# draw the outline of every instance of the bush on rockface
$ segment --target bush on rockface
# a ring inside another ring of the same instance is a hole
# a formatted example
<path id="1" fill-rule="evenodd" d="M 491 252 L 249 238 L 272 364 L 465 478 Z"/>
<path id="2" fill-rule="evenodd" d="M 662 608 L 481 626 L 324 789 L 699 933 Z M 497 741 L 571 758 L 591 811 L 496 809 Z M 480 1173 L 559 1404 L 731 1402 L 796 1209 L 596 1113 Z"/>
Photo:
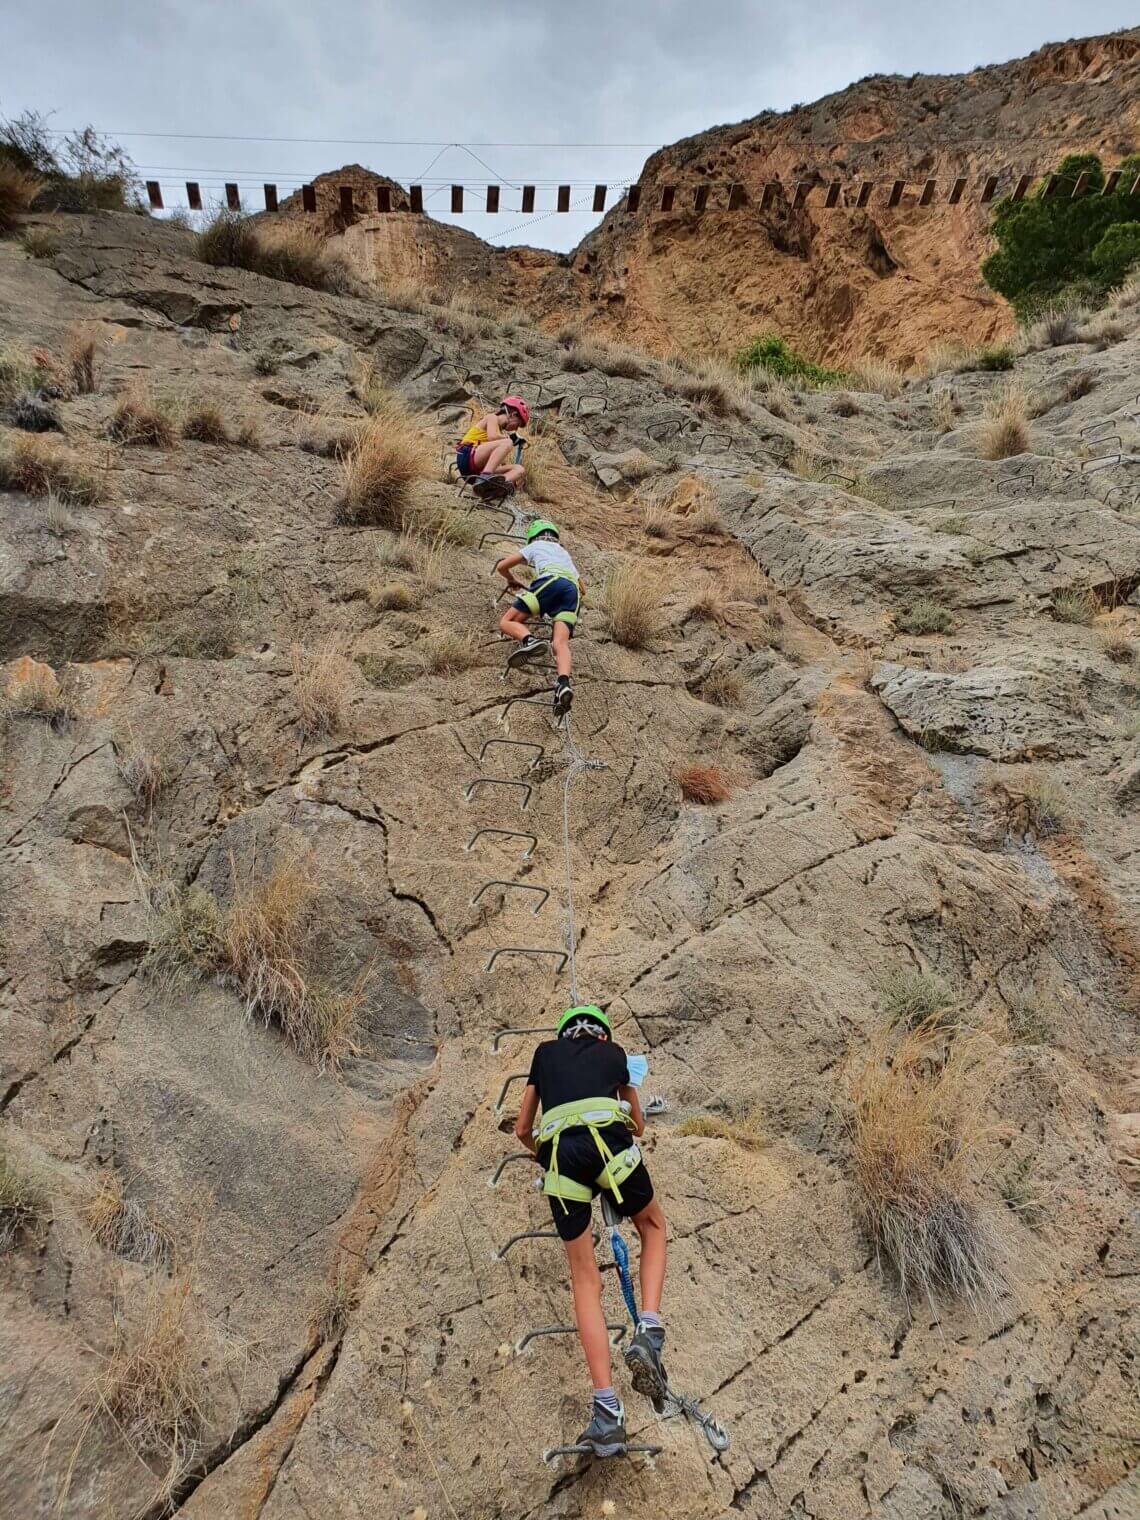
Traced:
<path id="1" fill-rule="evenodd" d="M 1034 194 L 1020 201 L 1004 198 L 995 207 L 990 229 L 1000 246 L 982 262 L 982 276 L 991 287 L 1010 300 L 1021 320 L 1031 320 L 1046 307 L 1085 301 L 1098 305 L 1140 254 L 1132 229 L 1140 223 L 1140 198 L 1128 193 L 1140 172 L 1140 153 L 1125 157 L 1114 194 L 1102 195 L 1106 180 L 1104 168 L 1096 154 L 1075 154 L 1064 157 L 1056 172 L 1062 177 L 1059 193 L 1045 198 L 1046 179 Z M 1088 174 L 1087 193 L 1074 200 L 1071 191 L 1079 174 Z"/>
<path id="2" fill-rule="evenodd" d="M 840 371 L 824 367 L 798 353 L 776 334 L 768 333 L 755 338 L 749 346 L 737 354 L 737 366 L 743 373 L 760 370 L 777 377 L 810 387 L 821 388 L 844 383 L 847 377 Z"/>
<path id="3" fill-rule="evenodd" d="M 131 159 L 122 147 L 99 135 L 92 126 L 69 133 L 56 143 L 44 113 L 28 110 L 13 118 L 0 120 L 0 165 L 38 181 L 31 203 L 36 209 L 81 212 L 108 210 L 145 212 L 141 181 Z"/>

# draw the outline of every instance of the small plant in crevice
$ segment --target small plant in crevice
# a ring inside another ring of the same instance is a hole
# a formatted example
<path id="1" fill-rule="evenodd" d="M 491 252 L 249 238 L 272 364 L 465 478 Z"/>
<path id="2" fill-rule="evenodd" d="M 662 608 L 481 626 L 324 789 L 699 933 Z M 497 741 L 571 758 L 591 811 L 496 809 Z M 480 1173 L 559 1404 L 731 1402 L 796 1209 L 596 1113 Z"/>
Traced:
<path id="1" fill-rule="evenodd" d="M 883 1032 L 850 1082 L 852 1158 L 861 1218 L 878 1258 L 894 1269 L 905 1296 L 919 1291 L 933 1307 L 938 1296 L 962 1299 L 983 1317 L 992 1314 L 1007 1288 L 998 1239 L 978 1194 L 971 1163 L 985 1136 L 976 1071 L 968 1043 L 924 1025 L 903 1034 Z"/>
<path id="2" fill-rule="evenodd" d="M 424 474 L 424 441 L 419 429 L 407 413 L 400 416 L 390 409 L 380 420 L 374 419 L 360 431 L 353 449 L 342 461 L 344 489 L 336 520 L 346 525 L 383 527 L 399 531 L 408 526 L 412 485 Z"/>
<path id="3" fill-rule="evenodd" d="M 58 413 L 50 404 L 29 393 L 24 393 L 14 399 L 9 409 L 8 419 L 13 426 L 26 432 L 38 434 L 62 431 Z"/>
<path id="4" fill-rule="evenodd" d="M 42 225 L 25 228 L 22 240 L 24 250 L 34 259 L 44 259 L 53 257 L 60 251 L 63 241 L 60 231 L 55 227 Z"/>
<path id="5" fill-rule="evenodd" d="M 168 406 L 142 388 L 133 388 L 124 394 L 116 404 L 106 426 L 107 435 L 114 441 L 126 446 L 137 446 L 170 449 L 174 447 L 177 435 L 174 419 Z"/>
<path id="6" fill-rule="evenodd" d="M 114 742 L 116 765 L 122 779 L 141 808 L 147 813 L 151 812 L 166 782 L 165 759 L 162 749 L 151 749 L 139 742 L 129 729 L 122 739 Z"/>
<path id="7" fill-rule="evenodd" d="M 92 1234 L 102 1247 L 127 1260 L 139 1264 L 169 1263 L 173 1254 L 173 1243 L 169 1232 L 154 1222 L 143 1204 L 136 1199 L 128 1196 L 117 1173 L 109 1171 L 103 1177 L 98 1188 L 83 1207 L 83 1216 Z"/>
<path id="8" fill-rule="evenodd" d="M 953 392 L 948 387 L 939 387 L 932 395 L 930 408 L 932 427 L 940 434 L 946 434 L 954 429 L 962 409 Z"/>
<path id="9" fill-rule="evenodd" d="M 279 369 L 279 361 L 273 354 L 267 351 L 261 351 L 255 355 L 253 365 L 254 371 L 258 376 L 267 377 L 275 375 Z"/>
<path id="10" fill-rule="evenodd" d="M 415 680 L 420 671 L 420 666 L 396 655 L 382 654 L 365 654 L 357 657 L 356 662 L 365 680 L 372 686 L 380 690 L 390 690 L 397 689 Z"/>
<path id="11" fill-rule="evenodd" d="M 97 475 L 76 455 L 44 436 L 20 433 L 0 441 L 0 489 L 22 492 L 33 497 L 44 497 L 53 494 L 69 505 L 90 505 L 98 499 L 99 485 Z"/>
<path id="12" fill-rule="evenodd" d="M 339 1340 L 347 1327 L 352 1312 L 358 1305 L 358 1291 L 349 1280 L 342 1261 L 337 1264 L 336 1275 L 324 1283 L 319 1291 L 310 1318 L 312 1333 L 318 1344 L 334 1343 Z"/>
<path id="13" fill-rule="evenodd" d="M 934 973 L 909 970 L 901 970 L 892 974 L 882 983 L 881 1004 L 889 1024 L 912 1030 L 922 1025 L 952 1025 L 957 1019 L 957 1003 L 952 990 L 943 978 Z"/>
<path id="14" fill-rule="evenodd" d="M 182 422 L 181 435 L 185 440 L 217 445 L 229 445 L 231 439 L 224 415 L 219 405 L 212 401 L 200 401 L 191 406 Z"/>
<path id="15" fill-rule="evenodd" d="M 1066 403 L 1071 403 L 1087 395 L 1096 388 L 1097 382 L 1096 376 L 1089 370 L 1083 368 L 1070 376 L 1063 386 L 1061 392 L 1061 400 Z"/>
<path id="16" fill-rule="evenodd" d="M 1100 603 L 1090 588 L 1074 587 L 1059 589 L 1053 593 L 1050 608 L 1054 621 L 1070 624 L 1084 626 L 1090 625 L 1100 610 Z"/>
<path id="17" fill-rule="evenodd" d="M 1018 456 L 1029 451 L 1031 446 L 1031 436 L 1028 424 L 1028 402 L 1024 390 L 1015 382 L 1006 386 L 992 397 L 986 407 L 987 416 L 980 433 L 980 458 L 992 461 Z"/>
<path id="18" fill-rule="evenodd" d="M 93 330 L 85 324 L 79 324 L 68 331 L 65 339 L 63 355 L 65 369 L 70 381 L 71 388 L 76 395 L 92 394 L 96 390 L 98 346 Z"/>
<path id="19" fill-rule="evenodd" d="M 327 639 L 317 650 L 306 650 L 296 645 L 290 652 L 302 732 L 306 739 L 329 734 L 342 727 L 348 703 L 350 669 L 343 640 Z"/>
<path id="20" fill-rule="evenodd" d="M 741 706 L 745 699 L 747 690 L 746 683 L 736 672 L 723 666 L 717 666 L 701 682 L 697 690 L 701 699 L 715 706 L 726 708 L 733 708 Z"/>
<path id="21" fill-rule="evenodd" d="M 479 663 L 478 645 L 472 637 L 445 629 L 431 631 L 420 640 L 417 649 L 424 671 L 434 675 L 454 675 L 473 668 Z"/>
<path id="22" fill-rule="evenodd" d="M 1006 1017 L 1011 1039 L 1016 1042 L 1034 1045 L 1047 1043 L 1052 1039 L 1055 1021 L 1055 1009 L 1040 995 L 1034 992 L 1026 992 L 1006 999 Z"/>
<path id="23" fill-rule="evenodd" d="M 698 805 L 707 806 L 717 805 L 731 798 L 735 789 L 732 778 L 724 768 L 718 765 L 700 762 L 692 762 L 678 769 L 675 778 L 680 788 L 684 801 Z"/>
<path id="24" fill-rule="evenodd" d="M 931 598 L 921 597 L 913 600 L 894 614 L 895 627 L 899 632 L 916 635 L 948 632 L 953 625 L 953 615 L 947 607 Z"/>
<path id="25" fill-rule="evenodd" d="M 0 1253 L 7 1251 L 24 1235 L 33 1235 L 49 1216 L 49 1205 L 46 1190 L 37 1176 L 24 1163 L 13 1156 L 0 1135 Z"/>
<path id="26" fill-rule="evenodd" d="M 602 589 L 601 604 L 609 620 L 611 633 L 616 643 L 631 649 L 642 649 L 648 646 L 660 624 L 660 604 L 663 586 L 660 577 L 655 570 L 645 563 L 629 560 L 614 566 L 606 576 Z"/>
<path id="27" fill-rule="evenodd" d="M 55 727 L 64 724 L 73 716 L 73 709 L 62 684 L 51 666 L 23 655 L 9 667 L 3 691 L 3 709 L 12 716 L 44 719 Z"/>
<path id="28" fill-rule="evenodd" d="M 369 605 L 376 611 L 398 611 L 405 612 L 414 610 L 421 604 L 421 597 L 414 588 L 401 581 L 390 581 L 382 582 L 378 580 L 371 583 L 366 594 Z"/>
<path id="29" fill-rule="evenodd" d="M 1026 1157 L 1017 1162 L 1011 1162 L 1000 1176 L 997 1183 L 997 1192 L 1008 1208 L 1030 1229 L 1037 1229 L 1046 1219 L 1046 1190 L 1041 1186 L 1031 1157 Z"/>
<path id="30" fill-rule="evenodd" d="M 1044 772 L 1031 771 L 1021 782 L 1019 790 L 1012 793 L 1015 814 L 1019 814 L 1024 831 L 1031 831 L 1039 837 L 1049 837 L 1066 831 L 1074 821 L 1069 793 L 1059 780 Z"/>
<path id="31" fill-rule="evenodd" d="M 712 1138 L 728 1140 L 743 1150 L 756 1153 L 771 1144 L 763 1122 L 763 1118 L 759 1109 L 748 1109 L 735 1116 L 702 1113 L 685 1118 L 676 1128 L 675 1134 L 681 1137 Z"/>

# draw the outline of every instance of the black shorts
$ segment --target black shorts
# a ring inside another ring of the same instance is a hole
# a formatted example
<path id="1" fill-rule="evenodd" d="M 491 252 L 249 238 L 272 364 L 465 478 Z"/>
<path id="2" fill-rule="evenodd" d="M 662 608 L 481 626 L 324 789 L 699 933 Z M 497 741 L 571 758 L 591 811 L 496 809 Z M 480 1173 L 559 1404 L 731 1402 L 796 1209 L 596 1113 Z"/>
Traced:
<path id="1" fill-rule="evenodd" d="M 580 1127 L 564 1131 L 558 1140 L 558 1174 L 590 1187 L 595 1196 L 602 1191 L 594 1181 L 604 1164 L 595 1140 L 587 1129 Z M 565 1241 L 574 1240 L 591 1226 L 592 1204 L 549 1196 L 552 1218 L 560 1238 Z M 652 1201 L 654 1193 L 649 1174 L 643 1160 L 620 1185 L 621 1201 L 613 1200 L 617 1213 L 626 1218 L 638 1213 Z M 618 1126 L 618 1131 L 602 1130 L 603 1137 L 614 1155 L 625 1149 L 633 1142 L 628 1130 Z M 539 1154 L 544 1165 L 548 1164 L 550 1147 L 544 1146 Z"/>
<path id="2" fill-rule="evenodd" d="M 554 622 L 562 622 L 568 625 L 572 637 L 579 613 L 580 591 L 577 583 L 567 577 L 555 575 L 545 575 L 537 579 L 513 601 L 514 610 L 525 612 L 530 616 L 543 616 Z"/>

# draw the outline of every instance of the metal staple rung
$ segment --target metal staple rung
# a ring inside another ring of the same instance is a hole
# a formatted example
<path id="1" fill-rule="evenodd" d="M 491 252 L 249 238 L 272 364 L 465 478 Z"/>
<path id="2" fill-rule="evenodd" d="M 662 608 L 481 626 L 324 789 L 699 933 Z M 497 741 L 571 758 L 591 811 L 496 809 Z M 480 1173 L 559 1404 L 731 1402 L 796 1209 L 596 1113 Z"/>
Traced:
<path id="1" fill-rule="evenodd" d="M 511 889 L 540 894 L 540 900 L 533 910 L 535 917 L 539 913 L 550 895 L 550 890 L 541 886 L 501 879 L 492 879 L 484 884 L 470 900 L 470 905 L 477 904 L 483 893 L 493 887 L 498 887 L 507 890 Z"/>
<path id="2" fill-rule="evenodd" d="M 521 838 L 531 841 L 528 847 L 523 853 L 522 859 L 527 860 L 531 858 L 538 843 L 538 837 L 530 833 L 493 827 L 484 827 L 476 831 L 465 847 L 465 852 L 470 852 L 479 838 L 483 835 L 497 835 L 510 838 Z"/>
<path id="3" fill-rule="evenodd" d="M 529 1076 L 529 1071 L 513 1073 L 507 1076 L 503 1083 L 492 1111 L 497 1114 L 502 1112 L 503 1107 L 508 1090 L 512 1083 L 519 1080 L 526 1080 Z"/>
<path id="4" fill-rule="evenodd" d="M 497 959 L 504 954 L 513 954 L 543 956 L 556 956 L 559 960 L 559 965 L 555 974 L 561 974 L 569 957 L 567 952 L 543 947 L 505 946 L 495 950 L 490 957 L 485 968 L 487 972 L 492 970 Z"/>
<path id="5" fill-rule="evenodd" d="M 537 1338 L 569 1334 L 573 1335 L 578 1333 L 576 1324 L 538 1327 L 528 1331 L 516 1342 L 514 1347 L 516 1354 L 520 1354 L 530 1342 Z M 626 1323 L 622 1321 L 606 1322 L 606 1327 L 610 1334 L 611 1345 L 619 1345 L 626 1332 Z"/>
<path id="6" fill-rule="evenodd" d="M 478 757 L 478 763 L 483 763 L 488 748 L 494 745 L 499 745 L 515 747 L 523 747 L 536 750 L 538 752 L 529 763 L 532 768 L 544 755 L 545 747 L 535 741 L 521 741 L 494 737 L 485 740 Z"/>
<path id="7" fill-rule="evenodd" d="M 503 1039 L 510 1036 L 537 1034 L 553 1034 L 556 1026 L 536 1026 L 534 1027 L 511 1027 L 496 1031 L 492 1039 L 491 1048 L 493 1052 L 497 1052 Z"/>
<path id="8" fill-rule="evenodd" d="M 526 792 L 520 809 L 525 811 L 529 803 L 533 789 L 530 784 L 520 780 L 481 777 L 470 782 L 464 790 L 463 795 L 465 801 L 470 801 L 476 788 L 483 786 L 520 787 Z"/>
<path id="9" fill-rule="evenodd" d="M 502 1159 L 497 1166 L 487 1185 L 493 1188 L 497 1187 L 503 1171 L 509 1166 L 525 1161 L 537 1165 L 536 1157 L 528 1151 L 509 1154 Z"/>
<path id="10" fill-rule="evenodd" d="M 477 547 L 480 551 L 488 540 L 508 540 L 518 542 L 525 542 L 525 535 L 516 533 L 503 533 L 487 532 L 480 539 Z"/>

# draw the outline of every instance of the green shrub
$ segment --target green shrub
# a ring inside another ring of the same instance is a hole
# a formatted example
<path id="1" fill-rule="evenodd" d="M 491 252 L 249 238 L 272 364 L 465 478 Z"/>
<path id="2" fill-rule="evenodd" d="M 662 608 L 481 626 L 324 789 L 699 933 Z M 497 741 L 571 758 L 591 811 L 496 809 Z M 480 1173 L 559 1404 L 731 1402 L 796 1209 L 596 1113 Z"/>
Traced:
<path id="1" fill-rule="evenodd" d="M 1012 349 L 1009 345 L 995 345 L 980 349 L 974 362 L 974 366 L 977 370 L 990 372 L 1007 371 L 1014 367 L 1014 355 Z"/>
<path id="2" fill-rule="evenodd" d="M 1035 193 L 1018 202 L 1006 197 L 995 206 L 990 229 L 1000 246 L 982 262 L 982 274 L 987 284 L 1011 301 L 1022 320 L 1036 316 L 1045 304 L 1056 304 L 1059 293 L 1068 286 L 1078 286 L 1080 300 L 1102 301 L 1108 289 L 1124 273 L 1119 262 L 1133 246 L 1131 233 L 1116 230 L 1140 223 L 1140 198 L 1127 194 L 1140 171 L 1140 154 L 1124 159 L 1115 194 L 1104 196 L 1105 172 L 1096 154 L 1066 155 L 1056 171 L 1064 176 L 1059 193 L 1047 199 L 1043 193 L 1047 180 L 1042 180 Z M 1077 175 L 1088 173 L 1087 193 L 1074 201 L 1070 192 Z M 1094 255 L 1112 229 L 1100 261 Z"/>
<path id="3" fill-rule="evenodd" d="M 948 608 L 929 598 L 922 597 L 915 600 L 897 612 L 894 619 L 896 627 L 900 632 L 914 634 L 943 633 L 951 628 L 953 621 L 952 614 Z"/>
<path id="4" fill-rule="evenodd" d="M 789 347 L 783 339 L 774 334 L 768 333 L 755 338 L 749 346 L 737 353 L 737 366 L 743 372 L 762 370 L 770 374 L 814 387 L 825 387 L 844 383 L 847 379 L 843 372 L 827 368 L 808 359 Z"/>
<path id="5" fill-rule="evenodd" d="M 1092 262 L 1099 274 L 1111 285 L 1122 281 L 1132 266 L 1140 262 L 1140 222 L 1121 222 L 1111 224 L 1092 252 Z"/>

